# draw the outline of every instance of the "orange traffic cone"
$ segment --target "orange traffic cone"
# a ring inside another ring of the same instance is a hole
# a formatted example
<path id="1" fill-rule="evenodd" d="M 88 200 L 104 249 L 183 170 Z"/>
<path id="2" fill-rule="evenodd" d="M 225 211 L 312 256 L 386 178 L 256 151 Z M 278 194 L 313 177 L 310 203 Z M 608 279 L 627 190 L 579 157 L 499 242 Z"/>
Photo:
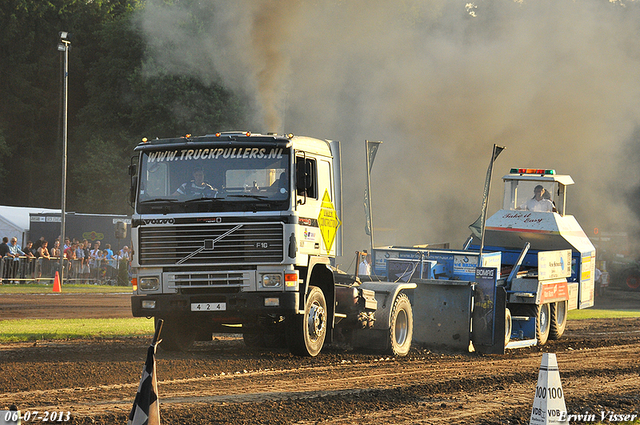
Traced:
<path id="1" fill-rule="evenodd" d="M 54 281 L 53 288 L 53 292 L 61 293 L 61 287 L 60 282 L 59 275 L 58 271 L 56 271 Z"/>

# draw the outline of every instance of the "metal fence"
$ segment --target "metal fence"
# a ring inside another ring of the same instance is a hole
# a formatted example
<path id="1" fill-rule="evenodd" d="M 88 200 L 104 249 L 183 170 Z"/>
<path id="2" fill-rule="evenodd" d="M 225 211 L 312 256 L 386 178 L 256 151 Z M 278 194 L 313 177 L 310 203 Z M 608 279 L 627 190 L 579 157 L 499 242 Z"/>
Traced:
<path id="1" fill-rule="evenodd" d="M 79 259 L 70 260 L 64 259 L 64 283 L 80 283 L 127 286 L 130 284 L 130 265 L 127 259 L 107 259 L 87 263 Z M 60 271 L 60 262 L 58 257 L 44 258 L 12 257 L 2 257 L 0 261 L 0 274 L 3 283 L 16 283 L 53 282 L 56 271 Z"/>

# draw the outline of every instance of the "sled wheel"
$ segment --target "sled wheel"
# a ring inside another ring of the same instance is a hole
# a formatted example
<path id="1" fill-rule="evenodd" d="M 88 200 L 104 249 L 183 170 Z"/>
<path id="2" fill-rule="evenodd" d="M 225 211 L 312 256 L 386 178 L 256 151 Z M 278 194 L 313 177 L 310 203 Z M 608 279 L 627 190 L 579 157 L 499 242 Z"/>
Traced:
<path id="1" fill-rule="evenodd" d="M 512 331 L 512 318 L 511 313 L 509 308 L 505 308 L 505 327 L 504 344 L 506 348 L 506 346 L 510 340 Z"/>
<path id="2" fill-rule="evenodd" d="M 327 331 L 327 310 L 325 298 L 321 288 L 311 286 L 305 304 L 304 315 L 296 315 L 288 317 L 287 334 L 287 344 L 292 354 L 302 356 L 314 356 L 318 355 L 323 347 Z"/>
<path id="3" fill-rule="evenodd" d="M 544 345 L 547 341 L 549 336 L 550 330 L 550 304 L 543 304 L 541 305 L 530 305 L 527 315 L 536 319 L 536 338 L 539 345 Z"/>
<path id="4" fill-rule="evenodd" d="M 408 297 L 404 294 L 400 294 L 396 297 L 390 318 L 389 341 L 389 351 L 393 356 L 403 357 L 408 354 L 412 343 L 413 327 L 413 320 L 412 307 Z"/>
<path id="5" fill-rule="evenodd" d="M 550 327 L 549 338 L 553 340 L 559 339 L 563 334 L 565 330 L 567 321 L 568 305 L 568 301 L 559 301 L 561 302 L 552 303 L 550 313 Z"/>

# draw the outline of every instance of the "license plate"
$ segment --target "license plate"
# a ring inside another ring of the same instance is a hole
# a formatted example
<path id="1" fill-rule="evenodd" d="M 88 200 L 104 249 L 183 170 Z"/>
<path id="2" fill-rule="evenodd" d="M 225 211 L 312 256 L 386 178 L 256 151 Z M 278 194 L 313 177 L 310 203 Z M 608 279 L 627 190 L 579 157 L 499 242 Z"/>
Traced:
<path id="1" fill-rule="evenodd" d="M 220 302 L 216 303 L 192 303 L 191 306 L 191 311 L 225 311 L 226 309 L 226 303 L 223 303 Z"/>

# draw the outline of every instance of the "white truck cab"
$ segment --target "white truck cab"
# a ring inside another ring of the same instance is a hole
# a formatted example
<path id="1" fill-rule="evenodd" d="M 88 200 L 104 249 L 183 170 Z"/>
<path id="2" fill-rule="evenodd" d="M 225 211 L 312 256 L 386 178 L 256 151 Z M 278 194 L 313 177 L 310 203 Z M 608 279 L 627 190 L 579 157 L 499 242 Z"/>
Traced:
<path id="1" fill-rule="evenodd" d="M 242 333 L 248 345 L 270 345 L 283 340 L 294 354 L 315 356 L 332 337 L 334 329 L 340 327 L 344 333 L 376 328 L 381 335 L 387 335 L 392 319 L 374 321 L 374 312 L 386 312 L 376 301 L 376 296 L 392 298 L 383 306 L 390 310 L 400 298 L 400 314 L 410 316 L 410 304 L 398 294 L 412 285 L 392 284 L 371 289 L 361 287 L 357 280 L 338 276 L 333 264 L 336 256 L 341 255 L 341 175 L 339 142 L 292 135 L 254 134 L 247 132 L 222 132 L 204 136 L 145 140 L 136 147 L 136 163 L 131 165 L 131 200 L 134 207 L 131 232 L 133 249 L 132 266 L 134 289 L 132 312 L 135 317 L 154 317 L 164 321 L 161 349 L 185 350 L 196 340 L 210 340 L 213 332 Z M 410 330 L 405 330 L 403 338 L 383 341 L 396 354 L 406 355 L 411 344 Z"/>

